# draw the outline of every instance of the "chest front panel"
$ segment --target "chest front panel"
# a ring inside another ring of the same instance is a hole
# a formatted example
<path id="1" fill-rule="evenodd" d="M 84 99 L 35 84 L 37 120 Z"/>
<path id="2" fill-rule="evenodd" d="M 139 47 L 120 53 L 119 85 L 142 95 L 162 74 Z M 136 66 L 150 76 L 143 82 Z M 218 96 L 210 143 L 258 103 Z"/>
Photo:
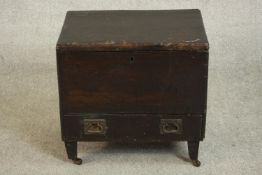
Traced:
<path id="1" fill-rule="evenodd" d="M 176 114 L 197 113 L 205 113 L 206 105 L 207 79 L 207 72 L 208 56 L 206 52 L 164 51 L 116 52 L 98 52 L 76 51 L 65 51 L 60 53 L 58 61 L 58 66 L 61 91 L 60 89 L 61 105 L 63 114 L 78 113 L 166 113 Z"/>

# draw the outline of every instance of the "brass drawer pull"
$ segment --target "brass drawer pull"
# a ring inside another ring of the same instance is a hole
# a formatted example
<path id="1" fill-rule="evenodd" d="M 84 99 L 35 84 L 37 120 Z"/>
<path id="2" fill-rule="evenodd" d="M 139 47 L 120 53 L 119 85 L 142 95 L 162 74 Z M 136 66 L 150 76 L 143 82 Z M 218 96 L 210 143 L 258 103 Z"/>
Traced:
<path id="1" fill-rule="evenodd" d="M 182 119 L 160 119 L 160 132 L 162 135 L 167 134 L 181 134 L 182 132 Z"/>
<path id="2" fill-rule="evenodd" d="M 84 119 L 84 134 L 105 134 L 107 129 L 106 120 L 104 119 Z"/>

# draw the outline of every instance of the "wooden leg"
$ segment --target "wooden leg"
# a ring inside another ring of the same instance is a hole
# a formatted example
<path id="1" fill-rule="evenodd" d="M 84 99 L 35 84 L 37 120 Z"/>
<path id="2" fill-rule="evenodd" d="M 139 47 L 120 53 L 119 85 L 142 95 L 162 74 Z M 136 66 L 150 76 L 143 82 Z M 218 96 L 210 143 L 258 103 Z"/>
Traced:
<path id="1" fill-rule="evenodd" d="M 82 164 L 82 160 L 78 158 L 77 157 L 77 142 L 75 141 L 71 142 L 65 142 L 66 151 L 69 159 L 73 160 L 74 163 L 78 165 L 81 165 Z"/>
<path id="2" fill-rule="evenodd" d="M 197 167 L 198 167 L 202 164 L 201 163 L 198 159 L 199 142 L 200 141 L 188 141 L 188 146 L 189 156 L 192 161 L 193 165 Z"/>

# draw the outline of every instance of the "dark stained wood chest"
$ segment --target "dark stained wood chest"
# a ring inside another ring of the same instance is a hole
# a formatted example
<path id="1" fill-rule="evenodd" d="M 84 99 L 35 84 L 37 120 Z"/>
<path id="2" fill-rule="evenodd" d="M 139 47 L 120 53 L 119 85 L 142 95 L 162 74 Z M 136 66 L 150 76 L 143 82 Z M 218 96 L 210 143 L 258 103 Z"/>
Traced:
<path id="1" fill-rule="evenodd" d="M 77 164 L 81 164 L 81 159 L 77 158 L 77 141 L 124 141 L 131 142 L 146 141 L 150 142 L 159 141 L 188 141 L 189 155 L 194 165 L 199 167 L 198 154 L 199 142 L 203 140 L 205 133 L 207 93 L 208 61 L 208 43 L 203 24 L 200 10 L 161 10 L 159 11 L 68 11 L 65 20 L 56 48 L 60 103 L 60 111 L 62 138 L 66 147 L 68 158 L 73 160 Z"/>

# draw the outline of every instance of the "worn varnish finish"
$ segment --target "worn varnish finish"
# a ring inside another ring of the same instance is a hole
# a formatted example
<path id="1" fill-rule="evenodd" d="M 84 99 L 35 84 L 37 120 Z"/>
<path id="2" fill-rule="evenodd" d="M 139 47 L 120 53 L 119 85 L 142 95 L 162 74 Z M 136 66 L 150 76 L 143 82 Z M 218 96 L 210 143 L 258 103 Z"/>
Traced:
<path id="1" fill-rule="evenodd" d="M 147 50 L 193 50 L 201 52 L 204 52 L 208 50 L 208 44 L 206 35 L 203 26 L 201 15 L 199 10 L 168 10 L 160 11 L 83 11 L 68 11 L 63 28 L 56 47 L 67 49 L 69 49 L 96 51 L 100 51 Z"/>
<path id="2" fill-rule="evenodd" d="M 198 10 L 168 10 L 166 11 L 72 11 L 67 13 L 64 25 L 57 44 L 57 61 L 59 85 L 61 125 L 62 131 L 62 138 L 65 142 L 69 158 L 79 165 L 82 160 L 77 158 L 77 141 L 188 141 L 189 154 L 195 166 L 199 166 L 198 155 L 199 141 L 203 140 L 205 132 L 208 66 L 208 44 L 202 21 L 201 15 Z"/>

